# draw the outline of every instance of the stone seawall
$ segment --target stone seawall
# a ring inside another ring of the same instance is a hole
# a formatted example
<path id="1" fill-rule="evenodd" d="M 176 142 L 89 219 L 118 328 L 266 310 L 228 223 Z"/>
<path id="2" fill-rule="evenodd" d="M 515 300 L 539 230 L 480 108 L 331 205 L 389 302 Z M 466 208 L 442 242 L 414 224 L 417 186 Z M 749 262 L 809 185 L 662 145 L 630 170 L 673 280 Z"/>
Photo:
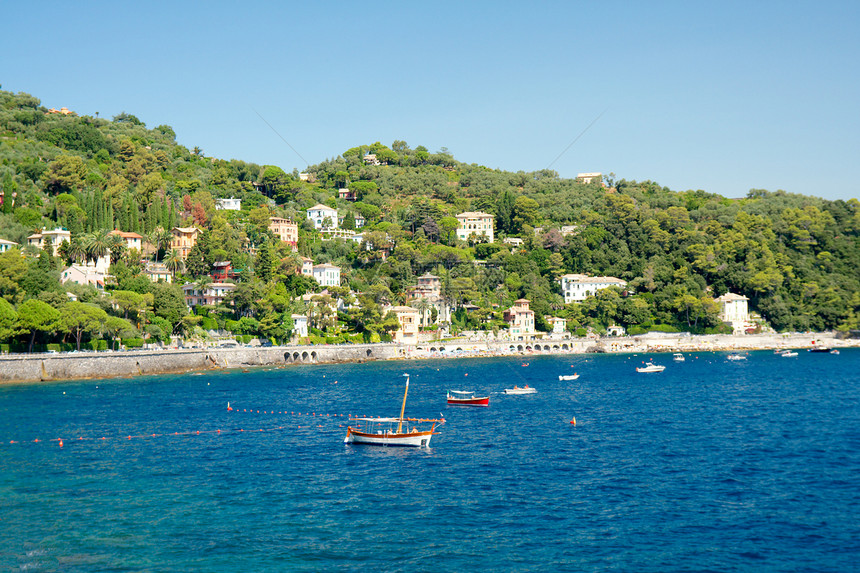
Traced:
<path id="1" fill-rule="evenodd" d="M 291 346 L 263 348 L 227 348 L 129 351 L 117 352 L 50 354 L 27 355 L 21 354 L 0 356 L 0 383 L 121 377 L 200 370 L 214 368 L 235 368 L 270 365 L 354 362 L 405 357 L 407 352 L 397 344 L 373 345 Z"/>
<path id="2" fill-rule="evenodd" d="M 645 352 L 689 352 L 747 350 L 774 348 L 810 348 L 816 345 L 838 347 L 859 346 L 860 340 L 839 340 L 829 334 L 764 335 L 734 336 L 727 335 L 695 336 L 679 334 L 651 335 L 636 337 L 612 337 L 600 339 L 547 339 L 531 341 L 472 341 L 460 340 L 432 341 L 412 346 L 386 344 L 219 348 L 116 352 L 21 355 L 0 355 L 0 383 L 120 377 L 220 368 L 240 368 L 258 366 L 336 363 L 352 363 L 387 359 L 547 354 L 580 354 L 588 352 L 628 353 Z"/>

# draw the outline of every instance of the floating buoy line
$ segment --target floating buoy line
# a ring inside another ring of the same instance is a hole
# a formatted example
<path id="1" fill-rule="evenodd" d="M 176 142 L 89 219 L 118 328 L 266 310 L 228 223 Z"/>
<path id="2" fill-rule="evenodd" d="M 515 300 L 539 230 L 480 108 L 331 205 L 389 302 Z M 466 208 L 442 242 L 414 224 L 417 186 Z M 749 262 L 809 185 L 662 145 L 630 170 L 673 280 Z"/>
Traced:
<path id="1" fill-rule="evenodd" d="M 225 429 L 214 429 L 137 434 L 127 434 L 110 436 L 65 438 L 60 437 L 51 439 L 13 440 L 0 442 L 0 446 L 18 446 L 32 444 L 50 444 L 54 443 L 61 448 L 68 444 L 88 442 L 101 443 L 137 440 L 150 440 L 162 438 L 173 438 L 195 436 L 218 436 L 230 434 L 261 433 L 300 429 L 311 430 L 330 429 L 336 427 L 331 424 L 320 424 L 323 420 L 330 422 L 343 422 L 343 418 L 364 417 L 372 417 L 367 415 L 357 416 L 352 414 L 326 413 L 311 411 L 290 411 L 274 409 L 239 408 L 233 406 L 228 402 L 227 411 L 232 414 L 275 415 L 311 418 L 303 424 L 252 429 L 237 427 Z M 569 421 L 571 425 L 576 426 L 576 417 Z M 338 423 L 337 428 L 344 428 L 344 423 Z"/>
<path id="2" fill-rule="evenodd" d="M 233 407 L 228 402 L 227 411 L 234 414 L 282 415 L 311 418 L 307 423 L 294 426 L 279 426 L 253 429 L 243 428 L 214 429 L 138 434 L 129 434 L 109 436 L 89 437 L 80 436 L 73 438 L 61 438 L 22 440 L 12 440 L 0 442 L 0 446 L 12 446 L 32 444 L 47 444 L 56 443 L 58 447 L 63 447 L 67 444 L 90 442 L 98 443 L 146 439 L 169 438 L 195 436 L 218 436 L 228 434 L 271 432 L 299 429 L 322 429 L 333 426 L 328 424 L 324 425 L 317 422 L 328 421 L 339 418 L 347 418 L 353 416 L 336 413 L 318 413 L 314 411 L 291 411 L 271 409 L 241 408 Z M 339 423 L 337 427 L 342 428 L 343 424 Z"/>

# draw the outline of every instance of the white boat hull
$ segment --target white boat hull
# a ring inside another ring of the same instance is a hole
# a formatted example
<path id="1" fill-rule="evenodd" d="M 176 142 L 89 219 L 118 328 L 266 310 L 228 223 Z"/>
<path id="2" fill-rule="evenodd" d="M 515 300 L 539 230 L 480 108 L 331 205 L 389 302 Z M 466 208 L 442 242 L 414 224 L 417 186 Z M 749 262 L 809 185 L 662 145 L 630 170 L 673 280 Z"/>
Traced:
<path id="1" fill-rule="evenodd" d="M 513 389 L 504 389 L 504 393 L 509 395 L 530 394 L 537 393 L 537 390 L 533 388 L 517 388 Z"/>
<path id="2" fill-rule="evenodd" d="M 637 372 L 642 373 L 656 373 L 665 371 L 665 366 L 654 366 L 652 367 L 637 367 Z"/>
<path id="3" fill-rule="evenodd" d="M 577 380 L 579 377 L 578 373 L 573 375 L 559 375 L 559 380 L 561 381 Z"/>
<path id="4" fill-rule="evenodd" d="M 386 433 L 372 434 L 359 431 L 349 427 L 344 443 L 371 445 L 390 447 L 428 447 L 434 431 L 426 431 L 410 433 Z"/>

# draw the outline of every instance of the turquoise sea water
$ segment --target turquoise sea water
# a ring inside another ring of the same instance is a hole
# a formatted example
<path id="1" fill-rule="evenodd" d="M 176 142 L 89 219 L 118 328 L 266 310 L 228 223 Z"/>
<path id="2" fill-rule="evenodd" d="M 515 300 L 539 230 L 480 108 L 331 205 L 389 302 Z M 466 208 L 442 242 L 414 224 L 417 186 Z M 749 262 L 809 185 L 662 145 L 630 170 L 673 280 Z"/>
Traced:
<path id="1" fill-rule="evenodd" d="M 737 363 L 725 360 L 726 353 L 688 354 L 686 363 L 672 363 L 670 355 L 536 357 L 370 363 L 0 387 L 0 570 L 55 571 L 607 571 L 855 571 L 860 569 L 860 350 L 835 355 L 802 353 L 791 360 L 760 351 Z M 347 414 L 397 416 L 402 398 L 405 371 L 412 375 L 406 415 L 447 418 L 427 450 L 343 445 Z M 489 391 L 490 408 L 446 407 L 446 389 Z M 637 374 L 634 367 L 649 357 L 668 367 L 662 374 Z M 526 383 L 539 389 L 536 395 L 504 396 L 501 389 Z M 560 383 L 557 375 L 578 372 L 580 379 Z"/>

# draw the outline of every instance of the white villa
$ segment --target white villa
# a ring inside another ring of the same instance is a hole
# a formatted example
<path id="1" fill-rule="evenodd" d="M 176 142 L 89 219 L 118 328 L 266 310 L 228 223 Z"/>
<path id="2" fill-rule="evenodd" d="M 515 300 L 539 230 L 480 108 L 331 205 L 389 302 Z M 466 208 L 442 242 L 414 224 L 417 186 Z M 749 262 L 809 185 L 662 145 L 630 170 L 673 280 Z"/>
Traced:
<path id="1" fill-rule="evenodd" d="M 566 274 L 560 277 L 562 292 L 566 304 L 573 302 L 582 302 L 589 296 L 595 295 L 597 291 L 614 286 L 624 289 L 627 285 L 626 281 L 613 277 L 599 276 L 601 277 L 590 277 L 584 274 Z"/>
<path id="2" fill-rule="evenodd" d="M 132 250 L 142 251 L 143 247 L 142 240 L 143 242 L 143 236 L 133 232 L 126 232 L 115 229 L 109 234 L 119 236 L 125 241 L 126 247 L 129 251 Z"/>
<path id="3" fill-rule="evenodd" d="M 6 252 L 10 249 L 14 248 L 18 248 L 20 245 L 14 242 L 2 239 L 0 239 L 0 253 Z"/>
<path id="4" fill-rule="evenodd" d="M 312 221 L 316 229 L 331 228 L 337 228 L 339 223 L 337 210 L 322 204 L 318 204 L 307 210 L 307 218 Z"/>
<path id="5" fill-rule="evenodd" d="M 51 231 L 43 228 L 41 232 L 31 235 L 27 237 L 28 245 L 33 246 L 39 249 L 43 249 L 47 245 L 51 245 L 53 249 L 53 255 L 57 257 L 58 248 L 63 241 L 71 242 L 71 234 L 68 230 L 58 227 Z"/>
<path id="6" fill-rule="evenodd" d="M 98 271 L 93 265 L 86 265 L 73 264 L 63 270 L 60 279 L 61 284 L 72 282 L 81 285 L 91 285 L 100 290 L 104 290 L 105 284 L 106 273 Z"/>
<path id="7" fill-rule="evenodd" d="M 143 274 L 152 282 L 156 282 L 163 281 L 167 283 L 172 283 L 172 274 L 164 263 L 149 261 L 145 263 Z"/>
<path id="8" fill-rule="evenodd" d="M 215 306 L 224 301 L 226 297 L 236 289 L 236 285 L 228 282 L 213 282 L 201 288 L 197 285 L 193 283 L 186 284 L 182 287 L 188 308 L 192 308 L 199 305 Z"/>
<path id="9" fill-rule="evenodd" d="M 749 299 L 744 296 L 728 292 L 714 300 L 720 304 L 721 309 L 719 317 L 721 321 L 731 324 L 735 333 L 743 333 L 750 320 L 748 308 L 748 303 Z"/>
<path id="10" fill-rule="evenodd" d="M 484 237 L 488 243 L 494 242 L 494 216 L 490 214 L 482 212 L 465 212 L 455 216 L 459 223 L 456 233 L 459 240 L 468 241 L 469 237 L 473 234 L 479 237 Z"/>
<path id="11" fill-rule="evenodd" d="M 306 257 L 301 257 L 302 264 L 301 265 L 300 274 L 308 277 L 313 278 L 313 272 L 314 264 L 313 259 Z"/>
<path id="12" fill-rule="evenodd" d="M 336 266 L 326 263 L 324 264 L 314 265 L 312 269 L 312 277 L 322 286 L 340 286 L 340 276 L 341 268 Z"/>
<path id="13" fill-rule="evenodd" d="M 308 320 L 307 316 L 299 314 L 290 314 L 293 321 L 293 336 L 295 337 L 304 338 L 308 336 Z"/>
<path id="14" fill-rule="evenodd" d="M 552 326 L 551 335 L 564 335 L 566 332 L 567 323 L 567 319 L 562 318 L 558 317 L 546 317 L 546 322 Z"/>
<path id="15" fill-rule="evenodd" d="M 222 198 L 216 199 L 216 210 L 232 210 L 237 211 L 241 210 L 241 200 L 233 197 L 228 198 Z"/>
<path id="16" fill-rule="evenodd" d="M 581 173 L 577 174 L 576 179 L 578 181 L 587 184 L 595 181 L 602 184 L 602 173 L 598 172 L 593 172 L 589 173 Z"/>

